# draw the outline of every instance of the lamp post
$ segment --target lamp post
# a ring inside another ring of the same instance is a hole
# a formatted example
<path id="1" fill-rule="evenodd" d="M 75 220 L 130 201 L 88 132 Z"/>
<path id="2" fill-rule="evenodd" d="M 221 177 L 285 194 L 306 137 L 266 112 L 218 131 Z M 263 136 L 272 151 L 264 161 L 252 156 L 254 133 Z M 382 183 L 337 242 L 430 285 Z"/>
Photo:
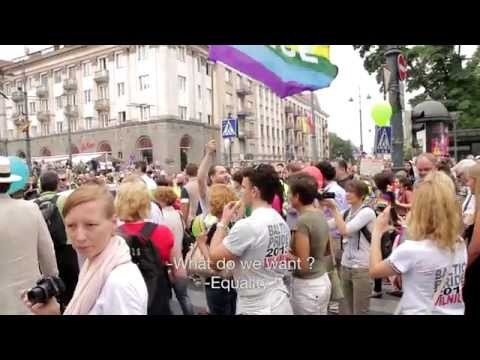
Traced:
<path id="1" fill-rule="evenodd" d="M 358 94 L 359 110 L 360 130 L 360 151 L 362 154 L 364 150 L 363 143 L 363 131 L 362 112 L 362 98 L 360 86 L 358 88 Z M 368 100 L 372 99 L 370 98 L 372 97 L 368 94 L 366 98 Z M 354 102 L 354 100 L 352 96 L 349 100 L 349 102 Z"/>

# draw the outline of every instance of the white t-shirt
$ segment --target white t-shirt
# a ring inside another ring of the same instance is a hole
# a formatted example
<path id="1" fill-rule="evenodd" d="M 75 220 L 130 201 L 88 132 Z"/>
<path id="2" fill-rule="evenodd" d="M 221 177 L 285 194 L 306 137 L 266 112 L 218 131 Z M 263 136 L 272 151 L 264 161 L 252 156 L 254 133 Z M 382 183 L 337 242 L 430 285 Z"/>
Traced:
<path id="1" fill-rule="evenodd" d="M 147 174 L 143 174 L 141 177 L 141 178 L 145 183 L 146 184 L 148 189 L 151 190 L 155 190 L 157 187 L 157 185 L 154 180 L 150 178 Z"/>
<path id="2" fill-rule="evenodd" d="M 129 262 L 115 268 L 109 275 L 95 304 L 88 315 L 147 315 L 148 293 L 146 285 L 142 275 L 135 263 Z"/>
<path id="3" fill-rule="evenodd" d="M 250 217 L 237 221 L 223 241 L 224 246 L 237 257 L 233 271 L 234 282 L 238 295 L 237 314 L 267 314 L 274 313 L 276 308 L 288 297 L 288 291 L 282 280 L 288 271 L 286 263 L 280 263 L 288 253 L 291 235 L 289 227 L 280 215 L 272 207 L 267 208 L 258 208 L 253 211 Z"/>
<path id="4" fill-rule="evenodd" d="M 451 253 L 447 250 L 438 248 L 432 240 L 417 241 L 407 240 L 395 249 L 387 260 L 394 270 L 402 274 L 403 296 L 400 302 L 400 314 L 415 315 L 428 314 L 434 300 L 434 295 L 447 271 L 448 277 L 437 301 L 432 310 L 432 314 L 447 315 L 464 315 L 464 305 L 461 292 L 463 286 L 467 257 L 467 251 L 464 243 L 459 243 L 456 247 L 451 268 L 448 270 L 452 257 Z"/>
<path id="5" fill-rule="evenodd" d="M 346 219 L 348 235 L 343 237 L 343 253 L 341 265 L 350 268 L 359 268 L 368 269 L 369 263 L 370 244 L 360 230 L 366 225 L 368 230 L 371 232 L 373 231 L 373 223 L 376 218 L 375 212 L 369 207 L 365 207 L 354 211 L 350 210 Z M 328 222 L 330 229 L 336 229 L 335 219 L 330 219 Z"/>

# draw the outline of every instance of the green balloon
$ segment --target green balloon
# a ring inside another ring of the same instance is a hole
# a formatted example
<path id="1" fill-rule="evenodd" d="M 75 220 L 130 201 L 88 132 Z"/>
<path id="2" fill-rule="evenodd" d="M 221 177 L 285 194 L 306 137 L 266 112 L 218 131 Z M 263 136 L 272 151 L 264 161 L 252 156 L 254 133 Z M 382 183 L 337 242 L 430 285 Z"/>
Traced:
<path id="1" fill-rule="evenodd" d="M 379 126 L 380 127 L 385 127 L 390 125 L 390 119 L 392 115 L 392 108 L 389 102 L 382 102 L 375 105 L 372 110 L 372 116 L 374 120 L 375 125 Z"/>

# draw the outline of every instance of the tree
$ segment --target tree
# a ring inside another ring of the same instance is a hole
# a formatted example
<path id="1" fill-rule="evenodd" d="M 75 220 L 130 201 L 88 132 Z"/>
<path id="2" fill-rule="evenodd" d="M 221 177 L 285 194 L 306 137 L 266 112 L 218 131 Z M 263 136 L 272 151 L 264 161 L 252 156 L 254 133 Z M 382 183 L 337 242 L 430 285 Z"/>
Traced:
<path id="1" fill-rule="evenodd" d="M 449 111 L 461 111 L 458 128 L 480 127 L 480 105 L 478 101 L 480 94 L 480 74 L 478 68 L 480 61 L 480 52 L 478 48 L 470 60 L 462 68 L 462 63 L 466 60 L 464 56 L 459 56 L 455 45 L 419 45 L 415 46 L 402 46 L 401 50 L 406 55 L 409 75 L 406 82 L 408 92 L 423 91 L 409 102 L 413 106 L 429 98 L 442 102 Z M 386 49 L 386 45 L 353 45 L 364 60 L 364 67 L 371 74 L 377 72 L 377 81 L 381 83 L 380 69 L 385 60 L 384 53 Z"/>
<path id="2" fill-rule="evenodd" d="M 334 133 L 329 133 L 330 151 L 331 159 L 343 158 L 347 161 L 350 161 L 354 159 L 353 153 L 356 148 L 354 146 L 349 140 L 347 141 L 341 138 Z"/>

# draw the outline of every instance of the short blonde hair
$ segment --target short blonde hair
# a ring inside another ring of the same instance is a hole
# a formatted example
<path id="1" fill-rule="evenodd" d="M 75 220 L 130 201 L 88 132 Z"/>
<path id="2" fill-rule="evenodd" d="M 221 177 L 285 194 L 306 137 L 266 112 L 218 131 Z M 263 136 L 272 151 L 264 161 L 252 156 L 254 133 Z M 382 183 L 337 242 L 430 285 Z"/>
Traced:
<path id="1" fill-rule="evenodd" d="M 208 197 L 210 212 L 213 215 L 218 218 L 222 215 L 224 207 L 230 202 L 239 200 L 235 193 L 231 188 L 226 185 L 222 184 L 214 184 L 209 188 L 208 193 Z"/>
<path id="2" fill-rule="evenodd" d="M 117 215 L 121 221 L 129 222 L 141 220 L 148 218 L 150 211 L 150 194 L 146 185 L 146 184 L 140 181 L 133 181 L 131 182 L 122 183 L 118 189 L 115 201 L 115 210 Z"/>
<path id="3" fill-rule="evenodd" d="M 157 202 L 163 202 L 167 204 L 167 206 L 171 206 L 177 200 L 177 196 L 173 188 L 165 186 L 160 186 L 155 189 L 154 193 L 154 197 Z"/>
<path id="4" fill-rule="evenodd" d="M 83 185 L 71 193 L 67 198 L 64 204 L 62 212 L 63 217 L 65 218 L 73 208 L 85 203 L 99 200 L 103 202 L 104 206 L 104 210 L 105 216 L 109 219 L 113 217 L 114 213 L 114 200 L 112 195 L 106 187 L 102 185 L 90 184 L 86 184 L 88 185 Z"/>
<path id="5" fill-rule="evenodd" d="M 441 248 L 447 248 L 453 250 L 458 240 L 461 229 L 461 210 L 455 195 L 455 187 L 453 182 L 444 172 L 434 171 L 427 175 L 423 181 L 419 184 L 415 190 L 411 210 L 407 221 L 409 234 L 413 240 L 422 240 L 429 239 L 435 242 Z"/>

